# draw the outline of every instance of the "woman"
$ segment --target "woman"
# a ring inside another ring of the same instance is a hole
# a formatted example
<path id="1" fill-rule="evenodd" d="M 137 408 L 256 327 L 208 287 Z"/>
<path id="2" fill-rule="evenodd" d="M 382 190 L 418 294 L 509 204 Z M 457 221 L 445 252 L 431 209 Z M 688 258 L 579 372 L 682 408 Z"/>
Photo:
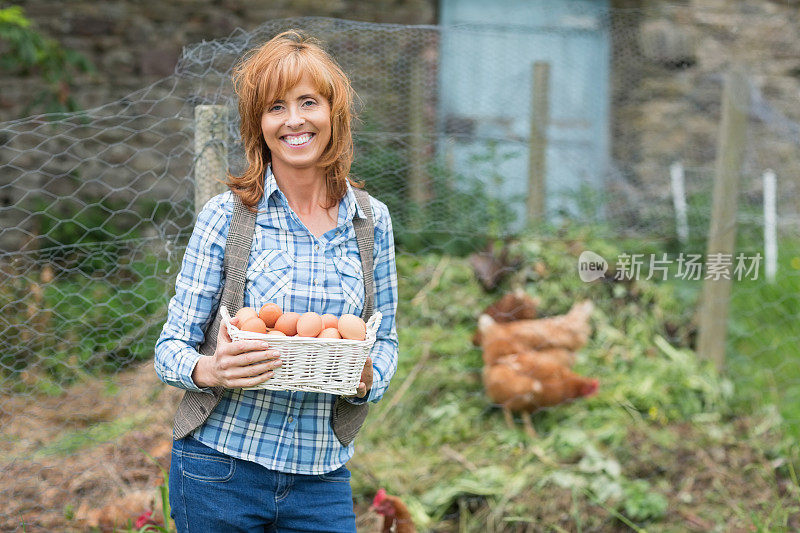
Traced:
<path id="1" fill-rule="evenodd" d="M 347 466 L 354 444 L 340 441 L 330 422 L 336 395 L 290 391 L 242 390 L 270 379 L 280 362 L 275 351 L 257 341 L 234 343 L 221 327 L 213 355 L 202 356 L 197 349 L 218 308 L 224 282 L 223 258 L 236 195 L 246 207 L 257 210 L 244 292 L 244 305 L 257 308 L 270 301 L 290 311 L 360 315 L 365 302 L 365 287 L 353 220 L 367 216 L 356 200 L 355 185 L 348 177 L 353 151 L 350 123 L 353 93 L 346 75 L 316 42 L 294 31 L 283 32 L 244 58 L 234 71 L 234 84 L 239 100 L 242 138 L 248 165 L 242 176 L 229 176 L 228 191 L 211 199 L 199 214 L 176 281 L 176 294 L 170 301 L 167 321 L 156 346 L 155 367 L 162 382 L 196 393 L 220 390 L 219 402 L 188 435 L 174 441 L 169 483 L 172 514 L 179 531 L 356 531 Z M 369 203 L 374 221 L 374 306 L 384 316 L 356 396 L 338 401 L 353 404 L 379 401 L 397 367 L 397 338 L 394 324 L 397 295 L 392 226 L 386 205 L 370 197 Z"/>

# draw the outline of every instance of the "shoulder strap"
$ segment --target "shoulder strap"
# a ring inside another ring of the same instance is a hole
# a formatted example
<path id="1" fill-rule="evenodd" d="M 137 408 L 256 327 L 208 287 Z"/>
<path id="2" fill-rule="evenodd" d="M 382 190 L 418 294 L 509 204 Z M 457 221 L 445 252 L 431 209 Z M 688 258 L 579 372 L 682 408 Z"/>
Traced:
<path id="1" fill-rule="evenodd" d="M 374 307 L 374 274 L 373 270 L 374 262 L 373 256 L 374 244 L 374 219 L 370 204 L 370 195 L 362 189 L 353 188 L 358 203 L 365 214 L 366 218 L 354 217 L 353 222 L 361 260 L 365 290 L 365 298 L 362 319 L 367 321 L 373 313 Z M 364 422 L 369 410 L 369 404 L 353 404 L 338 396 L 331 414 L 331 424 L 334 434 L 343 446 L 350 445 Z"/>
<path id="2" fill-rule="evenodd" d="M 252 244 L 256 215 L 243 205 L 238 195 L 234 195 L 234 210 L 227 237 L 224 260 L 225 283 L 219 307 L 224 304 L 232 316 L 243 306 L 244 292 L 246 280 L 246 272 Z M 199 351 L 205 355 L 212 355 L 216 347 L 217 337 L 221 316 L 218 308 L 215 318 L 206 331 L 205 340 Z M 210 353 L 204 353 L 203 348 L 210 351 Z"/>
<path id="3" fill-rule="evenodd" d="M 367 218 L 354 217 L 353 222 L 361 260 L 365 290 L 365 298 L 362 319 L 367 321 L 374 311 L 374 220 L 371 208 L 369 195 L 365 190 L 352 187 L 357 202 L 365 214 Z"/>
<path id="4" fill-rule="evenodd" d="M 234 211 L 227 238 L 224 261 L 225 281 L 220 306 L 225 305 L 232 314 L 238 311 L 243 305 L 246 270 L 251 248 L 256 215 L 244 206 L 238 196 L 234 194 Z M 173 432 L 173 438 L 181 439 L 205 422 L 220 400 L 224 391 L 223 387 L 214 387 L 211 394 L 193 391 L 186 391 L 178 407 L 175 417 Z M 221 318 L 219 306 L 214 318 L 205 331 L 205 339 L 198 350 L 204 355 L 214 355 Z"/>

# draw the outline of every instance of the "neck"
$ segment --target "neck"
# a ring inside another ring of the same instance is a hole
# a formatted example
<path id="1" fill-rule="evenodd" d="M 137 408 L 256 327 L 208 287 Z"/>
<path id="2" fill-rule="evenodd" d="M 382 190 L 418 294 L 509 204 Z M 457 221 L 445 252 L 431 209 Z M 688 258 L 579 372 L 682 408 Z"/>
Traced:
<path id="1" fill-rule="evenodd" d="M 280 164 L 272 167 L 272 171 L 279 188 L 285 196 L 291 208 L 298 214 L 308 214 L 328 205 L 327 189 L 323 167 L 312 167 L 300 169 L 282 167 Z"/>

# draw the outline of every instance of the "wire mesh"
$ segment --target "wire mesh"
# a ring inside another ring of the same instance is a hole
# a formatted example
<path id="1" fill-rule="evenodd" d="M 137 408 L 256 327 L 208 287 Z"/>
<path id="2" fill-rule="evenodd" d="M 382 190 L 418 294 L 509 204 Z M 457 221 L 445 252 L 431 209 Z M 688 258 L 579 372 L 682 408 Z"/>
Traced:
<path id="1" fill-rule="evenodd" d="M 448 276 L 459 278 L 454 263 L 494 241 L 548 233 L 525 218 L 532 57 L 521 52 L 532 38 L 568 43 L 573 37 L 598 36 L 611 42 L 607 74 L 608 116 L 587 114 L 585 57 L 567 50 L 552 67 L 551 112 L 547 167 L 570 177 L 571 188 L 549 183 L 545 226 L 597 226 L 613 239 L 638 237 L 662 245 L 674 261 L 680 253 L 706 253 L 725 64 L 714 71 L 691 68 L 696 61 L 709 61 L 712 53 L 699 48 L 700 58 L 684 54 L 689 36 L 680 22 L 689 8 L 663 11 L 663 18 L 641 30 L 642 10 L 590 9 L 576 2 L 572 24 L 535 27 L 471 24 L 452 27 L 381 25 L 317 17 L 271 21 L 250 33 L 236 31 L 229 38 L 187 46 L 174 74 L 117 102 L 63 116 L 36 116 L 0 124 L 0 387 L 0 417 L 12 440 L 19 437 L 33 415 L 24 408 L 43 394 L 60 395 L 91 374 L 116 375 L 136 362 L 149 360 L 166 314 L 166 308 L 194 218 L 194 107 L 207 103 L 229 107 L 226 147 L 233 172 L 243 169 L 242 147 L 238 141 L 238 115 L 230 81 L 231 68 L 242 53 L 287 28 L 301 28 L 321 39 L 351 78 L 359 98 L 354 177 L 365 180 L 369 191 L 389 206 L 395 229 L 401 284 L 411 312 L 400 326 L 425 327 L 451 319 L 460 324 L 473 322 L 482 299 L 469 295 L 459 309 L 444 310 L 427 301 L 426 291 Z M 762 81 L 750 75 L 747 140 L 738 204 L 739 250 L 764 253 L 762 173 L 771 168 L 778 177 L 778 225 L 780 240 L 796 253 L 800 211 L 797 176 L 800 125 L 771 103 L 758 86 Z M 71 511 L 50 508 L 46 502 L 81 489 L 74 480 L 47 481 L 45 457 L 20 441 L 3 446 L 0 495 L 15 505 L 0 513 L 0 529 L 15 530 L 27 516 L 28 531 L 57 527 Z M 795 363 L 772 356 L 792 350 L 797 338 L 773 338 L 768 346 L 752 346 L 735 315 L 730 340 L 734 368 L 740 358 L 756 357 L 771 361 L 773 377 Z M 108 441 L 116 430 L 91 434 L 96 421 L 73 406 L 64 418 L 43 419 L 59 431 L 73 430 L 94 442 Z M 678 241 L 669 165 L 683 164 L 689 241 Z M 787 310 L 797 310 L 797 295 L 779 294 L 751 313 L 774 313 L 775 322 L 789 321 Z M 556 127 L 608 132 L 606 140 L 583 136 L 558 139 Z M 451 44 L 478 41 L 485 47 L 482 55 L 458 56 Z M 477 71 L 498 78 L 501 91 L 488 93 L 474 83 Z M 800 262 L 793 270 L 781 255 L 780 275 L 796 284 Z M 448 105 L 448 100 L 468 100 L 473 112 Z M 606 164 L 599 166 L 596 152 L 606 142 Z M 795 380 L 784 398 L 800 399 Z M 107 480 L 91 486 L 122 490 Z M 551 297 L 552 310 L 569 308 Z M 104 413 L 103 428 L 116 415 Z M 735 288 L 740 293 L 749 290 L 744 282 Z"/>

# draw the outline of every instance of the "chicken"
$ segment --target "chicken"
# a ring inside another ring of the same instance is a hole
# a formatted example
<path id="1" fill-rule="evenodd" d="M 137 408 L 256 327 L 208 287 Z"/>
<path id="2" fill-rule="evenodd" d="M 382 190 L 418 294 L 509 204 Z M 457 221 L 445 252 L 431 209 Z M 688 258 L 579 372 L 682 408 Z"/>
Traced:
<path id="1" fill-rule="evenodd" d="M 567 368 L 571 368 L 574 364 L 576 356 L 575 352 L 559 347 L 553 347 L 539 350 L 522 350 L 516 353 L 528 357 L 541 357 L 555 361 Z M 484 350 L 482 355 L 484 364 L 488 366 L 496 364 L 502 358 L 512 354 L 499 353 L 489 350 Z"/>
<path id="2" fill-rule="evenodd" d="M 526 293 L 523 289 L 517 288 L 513 292 L 504 294 L 499 300 L 489 306 L 484 310 L 484 314 L 489 314 L 496 322 L 508 322 L 525 319 L 533 319 L 537 317 L 537 309 L 540 303 L 539 298 L 533 298 Z"/>
<path id="3" fill-rule="evenodd" d="M 502 406 L 507 424 L 513 428 L 512 411 L 526 413 L 523 417 L 523 421 L 529 434 L 534 438 L 536 434 L 528 414 L 541 408 L 554 406 L 573 399 L 590 396 L 596 393 L 599 387 L 598 379 L 581 377 L 555 359 L 533 352 L 522 352 L 501 357 L 494 364 L 485 366 L 483 370 L 483 382 L 488 395 L 493 402 Z"/>
<path id="4" fill-rule="evenodd" d="M 525 319 L 534 319 L 537 315 L 537 309 L 540 302 L 539 298 L 532 298 L 523 289 L 519 288 L 513 292 L 504 294 L 502 298 L 487 307 L 482 313 L 491 317 L 494 321 L 502 323 Z M 481 333 L 477 329 L 473 339 L 473 343 L 476 347 L 481 345 Z"/>
<path id="5" fill-rule="evenodd" d="M 491 240 L 484 251 L 473 254 L 468 258 L 478 280 L 487 292 L 494 290 L 507 275 L 519 269 L 523 262 L 522 258 L 518 256 L 509 257 L 509 245 L 507 240 L 503 243 L 500 252 L 495 252 L 495 241 Z"/>
<path id="6" fill-rule="evenodd" d="M 585 345 L 591 332 L 591 328 L 588 320 L 594 307 L 591 301 L 586 300 L 573 305 L 568 314 L 538 319 L 518 320 L 502 324 L 485 314 L 480 316 L 478 322 L 478 330 L 481 335 L 481 342 L 484 352 L 484 360 L 494 361 L 501 356 L 531 350 L 542 350 L 550 348 L 560 348 L 571 351 L 575 351 Z"/>
<path id="7" fill-rule="evenodd" d="M 370 509 L 385 517 L 384 518 L 382 533 L 394 532 L 395 533 L 416 533 L 416 529 L 408 509 L 404 503 L 396 496 L 388 495 L 384 489 L 379 489 L 374 499 Z"/>

